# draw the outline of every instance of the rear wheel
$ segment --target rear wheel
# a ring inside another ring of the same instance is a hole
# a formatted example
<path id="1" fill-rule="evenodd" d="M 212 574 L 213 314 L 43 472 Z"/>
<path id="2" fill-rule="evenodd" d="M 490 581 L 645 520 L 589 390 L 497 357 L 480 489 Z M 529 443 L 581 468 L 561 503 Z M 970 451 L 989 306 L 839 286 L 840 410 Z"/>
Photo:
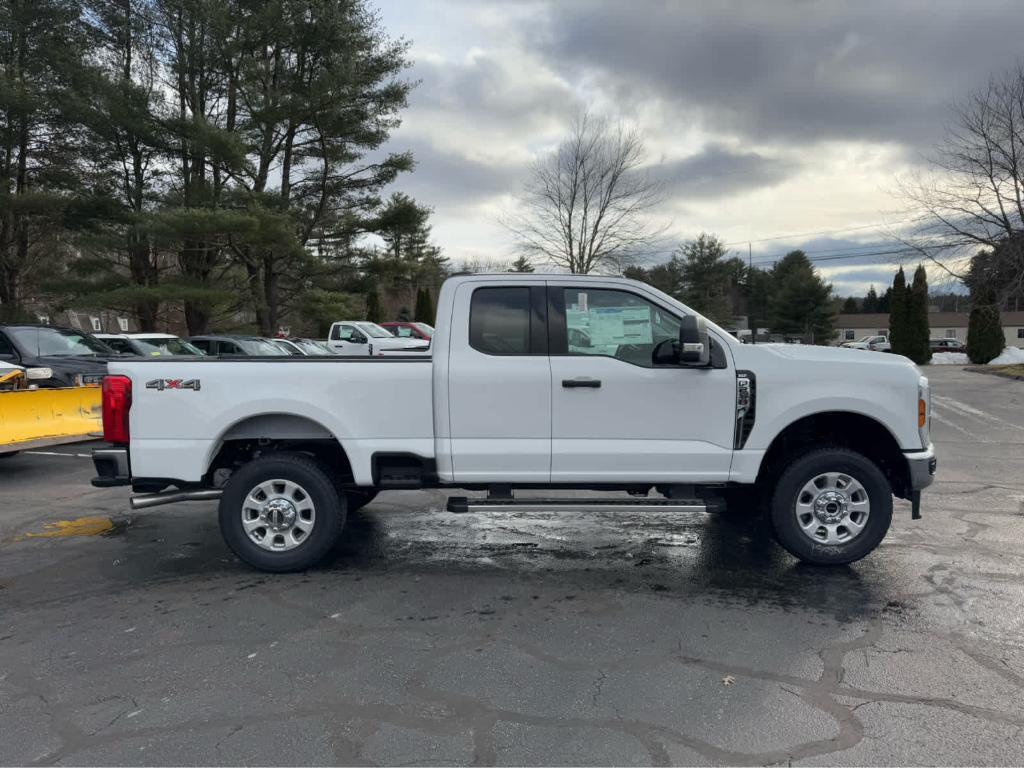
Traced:
<path id="1" fill-rule="evenodd" d="M 231 475 L 220 501 L 219 516 L 220 528 L 226 543 L 242 561 L 257 569 L 274 572 L 284 572 L 304 570 L 319 563 L 334 546 L 343 527 L 346 509 L 346 500 L 320 465 L 307 455 L 293 453 L 276 453 L 254 460 Z"/>
<path id="2" fill-rule="evenodd" d="M 886 477 L 876 464 L 861 454 L 842 448 L 826 448 L 805 454 L 791 463 L 779 478 L 771 502 L 771 520 L 776 540 L 789 552 L 803 561 L 814 564 L 846 564 L 861 559 L 877 547 L 888 532 L 892 514 L 892 492 Z"/>

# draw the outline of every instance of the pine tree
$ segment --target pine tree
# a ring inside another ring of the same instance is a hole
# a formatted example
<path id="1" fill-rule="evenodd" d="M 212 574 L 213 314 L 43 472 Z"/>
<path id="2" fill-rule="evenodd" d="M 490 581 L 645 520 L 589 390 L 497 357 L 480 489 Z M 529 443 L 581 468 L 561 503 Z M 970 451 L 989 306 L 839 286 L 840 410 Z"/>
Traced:
<path id="1" fill-rule="evenodd" d="M 729 297 L 730 275 L 730 264 L 724 260 L 726 250 L 720 238 L 702 232 L 697 238 L 682 245 L 678 250 L 674 261 L 678 266 L 682 283 L 683 300 L 694 310 L 716 322 L 728 322 L 732 320 L 733 314 Z"/>
<path id="2" fill-rule="evenodd" d="M 874 313 L 879 312 L 879 299 L 877 294 L 873 285 L 871 285 L 862 302 L 862 311 L 865 313 Z"/>
<path id="3" fill-rule="evenodd" d="M 535 270 L 534 266 L 527 256 L 521 255 L 509 266 L 508 272 L 521 273 L 533 273 Z"/>
<path id="4" fill-rule="evenodd" d="M 379 323 L 384 321 L 383 312 L 378 291 L 374 285 L 367 294 L 366 303 L 366 319 L 371 322 Z"/>
<path id="5" fill-rule="evenodd" d="M 907 355 L 907 319 L 908 315 L 906 278 L 902 265 L 894 277 L 890 299 L 889 322 L 889 340 L 892 353 L 896 354 Z"/>
<path id="6" fill-rule="evenodd" d="M 30 283 L 32 276 L 56 272 L 56 256 L 66 249 L 59 231 L 78 218 L 70 207 L 82 190 L 81 131 L 69 102 L 81 85 L 85 54 L 79 25 L 80 3 L 75 0 L 8 0 L 0 4 L 0 311 L 15 317 L 23 311 L 22 304 L 35 286 Z"/>
<path id="7" fill-rule="evenodd" d="M 832 285 L 824 283 L 815 271 L 807 256 L 801 251 L 797 250 L 786 255 L 773 269 L 772 278 L 774 285 L 770 306 L 769 322 L 772 332 L 804 337 L 811 343 L 825 344 L 832 337 L 833 331 L 830 294 Z"/>
<path id="8" fill-rule="evenodd" d="M 915 271 L 913 281 L 908 295 L 907 308 L 907 320 L 906 355 L 918 365 L 930 362 L 931 354 L 929 342 L 928 295 L 927 275 L 924 266 L 919 264 Z"/>
<path id="9" fill-rule="evenodd" d="M 435 312 L 431 295 L 428 288 L 424 287 L 417 292 L 417 296 L 414 315 L 415 321 L 433 325 L 435 321 Z"/>
<path id="10" fill-rule="evenodd" d="M 842 306 L 842 313 L 847 314 L 854 314 L 860 311 L 857 301 L 854 297 L 850 296 L 845 299 Z"/>
<path id="11" fill-rule="evenodd" d="M 976 283 L 972 285 L 971 295 L 972 309 L 970 313 L 967 338 L 967 350 L 970 361 L 976 364 L 986 364 L 1003 352 L 1005 340 L 999 310 L 994 291 L 988 283 Z"/>

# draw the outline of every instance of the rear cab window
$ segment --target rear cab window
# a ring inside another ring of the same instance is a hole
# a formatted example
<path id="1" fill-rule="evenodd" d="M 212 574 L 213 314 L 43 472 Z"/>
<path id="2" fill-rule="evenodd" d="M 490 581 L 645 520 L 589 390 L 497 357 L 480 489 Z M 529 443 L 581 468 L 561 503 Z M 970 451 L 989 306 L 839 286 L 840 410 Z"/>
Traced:
<path id="1" fill-rule="evenodd" d="M 534 318 L 531 309 L 531 288 L 526 286 L 484 287 L 475 289 L 472 295 L 469 320 L 469 344 L 474 349 L 488 355 L 531 355 L 531 339 L 539 334 L 533 333 Z"/>

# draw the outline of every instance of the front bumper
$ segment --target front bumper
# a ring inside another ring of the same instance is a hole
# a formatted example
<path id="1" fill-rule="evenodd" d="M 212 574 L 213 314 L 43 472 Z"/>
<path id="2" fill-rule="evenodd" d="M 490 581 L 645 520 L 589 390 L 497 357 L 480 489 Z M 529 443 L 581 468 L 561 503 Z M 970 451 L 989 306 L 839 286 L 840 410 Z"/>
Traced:
<path id="1" fill-rule="evenodd" d="M 927 449 L 920 451 L 906 452 L 905 456 L 908 464 L 910 487 L 912 491 L 919 491 L 931 485 L 937 468 L 937 461 L 933 446 L 929 445 Z"/>
<path id="2" fill-rule="evenodd" d="M 90 483 L 95 487 L 109 487 L 131 485 L 131 479 L 128 452 L 127 448 L 109 448 L 93 449 L 92 457 L 97 474 Z"/>

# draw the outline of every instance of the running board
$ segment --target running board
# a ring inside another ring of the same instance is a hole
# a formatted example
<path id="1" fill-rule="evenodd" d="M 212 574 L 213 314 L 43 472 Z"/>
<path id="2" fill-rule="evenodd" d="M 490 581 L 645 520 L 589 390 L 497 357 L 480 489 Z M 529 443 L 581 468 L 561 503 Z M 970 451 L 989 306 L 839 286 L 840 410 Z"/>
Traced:
<path id="1" fill-rule="evenodd" d="M 447 512 L 460 513 L 495 511 L 545 512 L 552 511 L 586 512 L 595 511 L 624 512 L 630 511 L 655 512 L 706 511 L 707 504 L 701 499 L 659 499 L 585 498 L 573 499 L 569 498 L 489 499 L 485 498 L 449 497 L 447 504 Z"/>

